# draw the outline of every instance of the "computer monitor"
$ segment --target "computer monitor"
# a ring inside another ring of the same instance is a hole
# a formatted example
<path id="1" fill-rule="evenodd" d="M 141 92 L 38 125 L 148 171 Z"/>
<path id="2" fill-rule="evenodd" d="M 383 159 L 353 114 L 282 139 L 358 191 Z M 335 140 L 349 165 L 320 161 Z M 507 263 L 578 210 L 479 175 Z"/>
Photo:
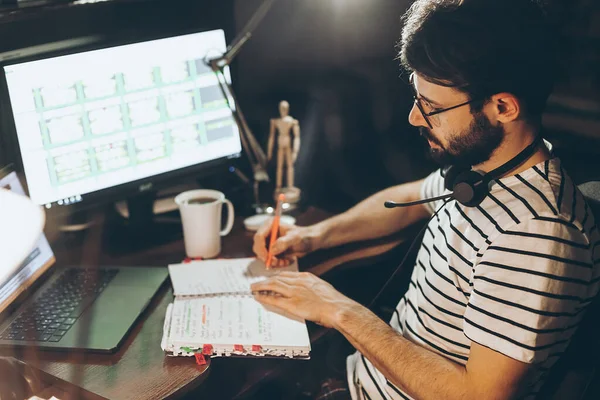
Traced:
<path id="1" fill-rule="evenodd" d="M 16 61 L 3 65 L 8 93 L 11 111 L 24 173 L 30 198 L 38 204 L 51 208 L 93 203 L 102 199 L 117 200 L 154 188 L 158 182 L 170 181 L 173 176 L 192 173 L 213 163 L 240 156 L 241 150 L 239 131 L 215 75 L 205 63 L 205 58 L 223 54 L 227 48 L 223 29 L 171 37 L 20 62 Z"/>

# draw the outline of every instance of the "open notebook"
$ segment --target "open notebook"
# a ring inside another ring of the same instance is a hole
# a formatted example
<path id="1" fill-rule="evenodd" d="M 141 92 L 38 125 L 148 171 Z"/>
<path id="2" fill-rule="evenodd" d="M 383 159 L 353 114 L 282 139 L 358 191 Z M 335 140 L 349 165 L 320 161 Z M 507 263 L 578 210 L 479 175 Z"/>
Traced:
<path id="1" fill-rule="evenodd" d="M 193 355 L 199 352 L 214 356 L 275 356 L 295 358 L 310 358 L 310 342 L 306 325 L 304 320 L 295 320 L 268 310 L 254 299 L 250 291 L 250 284 L 264 279 L 283 270 L 297 271 L 297 264 L 281 269 L 266 269 L 264 263 L 254 258 L 198 261 L 184 264 L 168 265 L 174 292 L 175 300 L 167 309 L 161 346 L 163 350 L 173 355 Z"/>

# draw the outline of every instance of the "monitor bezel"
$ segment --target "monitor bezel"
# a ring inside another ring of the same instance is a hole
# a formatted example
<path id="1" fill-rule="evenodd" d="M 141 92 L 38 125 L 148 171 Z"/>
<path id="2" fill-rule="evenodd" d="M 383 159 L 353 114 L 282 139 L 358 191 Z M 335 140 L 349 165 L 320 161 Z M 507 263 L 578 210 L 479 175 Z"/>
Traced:
<path id="1" fill-rule="evenodd" d="M 7 99 L 0 102 L 0 129 L 8 140 L 6 144 L 8 148 L 6 164 L 12 163 L 20 177 L 25 191 L 29 195 L 29 188 L 24 169 L 21 151 L 7 83 L 4 67 L 17 64 L 38 60 L 138 43 L 206 32 L 219 29 L 223 30 L 227 41 L 228 33 L 224 27 L 204 27 L 190 31 L 181 31 L 125 38 L 102 38 L 98 36 L 90 36 L 88 40 L 74 41 L 82 44 L 71 47 L 47 51 L 42 53 L 10 58 L 4 61 L 0 61 L 0 99 Z M 171 187 L 184 181 L 186 177 L 190 179 L 199 178 L 218 170 L 230 164 L 242 156 L 243 149 L 238 153 L 204 162 L 106 188 L 85 194 L 82 201 L 74 203 L 59 205 L 55 200 L 47 211 L 52 215 L 70 214 L 79 211 L 132 198 L 137 196 Z"/>

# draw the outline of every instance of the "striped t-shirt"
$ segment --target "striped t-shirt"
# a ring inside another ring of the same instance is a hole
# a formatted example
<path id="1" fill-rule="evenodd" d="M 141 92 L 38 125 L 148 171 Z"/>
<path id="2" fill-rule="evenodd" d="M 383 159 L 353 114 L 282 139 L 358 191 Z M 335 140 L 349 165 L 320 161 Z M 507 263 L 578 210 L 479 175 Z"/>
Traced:
<path id="1" fill-rule="evenodd" d="M 590 209 L 582 195 L 564 171 L 559 160 L 554 158 L 515 175 L 493 181 L 489 195 L 478 207 L 466 207 L 454 200 L 429 203 L 430 213 L 438 212 L 428 223 L 407 292 L 397 306 L 389 324 L 407 339 L 460 364 L 467 364 L 472 341 L 522 362 L 536 364 L 537 370 L 527 397 L 533 397 L 540 389 L 549 370 L 566 348 L 586 308 L 598 291 L 600 279 L 600 236 Z M 385 378 L 366 358 L 357 352 L 347 359 L 349 385 L 353 399 L 405 399 L 409 397 Z M 442 175 L 437 171 L 426 178 L 421 189 L 422 198 L 428 198 L 447 193 Z"/>

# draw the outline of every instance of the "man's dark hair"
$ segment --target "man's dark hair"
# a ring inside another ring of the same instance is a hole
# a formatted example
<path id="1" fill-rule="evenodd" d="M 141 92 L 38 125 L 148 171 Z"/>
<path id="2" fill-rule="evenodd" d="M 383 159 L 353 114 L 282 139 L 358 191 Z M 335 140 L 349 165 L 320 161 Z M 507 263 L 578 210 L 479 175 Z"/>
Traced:
<path id="1" fill-rule="evenodd" d="M 519 99 L 524 109 L 525 119 L 538 122 L 553 87 L 556 72 L 555 39 L 541 7 L 535 0 L 416 0 L 403 17 L 404 23 L 400 45 L 400 59 L 403 66 L 409 72 L 416 72 L 427 80 L 440 85 L 454 87 L 468 94 L 471 99 L 487 99 L 496 93 L 509 92 Z"/>

